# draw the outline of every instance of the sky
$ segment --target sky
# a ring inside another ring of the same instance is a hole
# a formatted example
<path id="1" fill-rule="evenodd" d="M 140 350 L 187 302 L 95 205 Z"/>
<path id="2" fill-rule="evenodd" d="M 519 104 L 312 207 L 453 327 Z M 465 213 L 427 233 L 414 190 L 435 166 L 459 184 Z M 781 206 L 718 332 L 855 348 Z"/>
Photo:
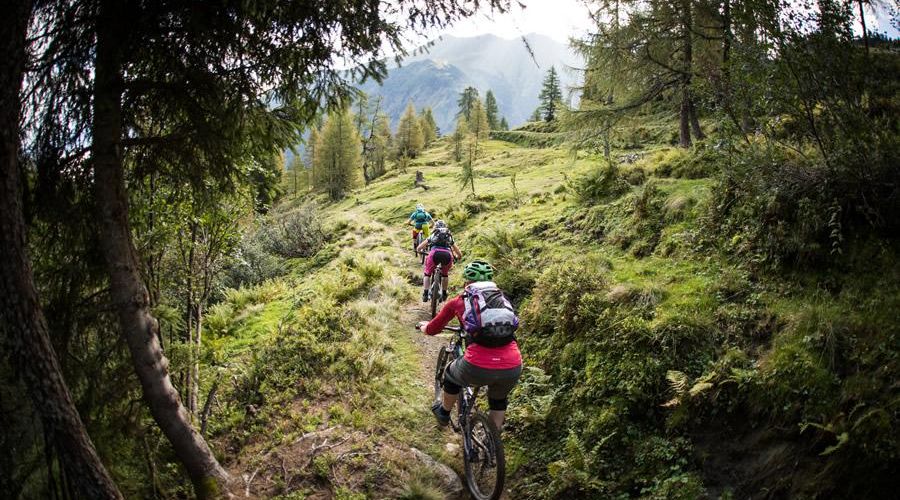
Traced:
<path id="1" fill-rule="evenodd" d="M 439 34 L 466 37 L 490 33 L 505 38 L 514 38 L 531 33 L 541 33 L 565 44 L 571 36 L 583 36 L 591 27 L 593 22 L 583 0 L 518 0 L 528 5 L 522 9 L 515 0 L 509 11 L 503 14 L 486 12 L 480 12 L 471 18 L 462 21 Z M 867 22 L 869 30 L 882 32 L 894 37 L 900 37 L 898 26 L 892 24 L 891 7 L 897 4 L 896 0 L 887 0 L 875 3 L 877 8 L 867 8 Z M 855 31 L 860 31 L 858 23 L 854 25 Z"/>
<path id="2" fill-rule="evenodd" d="M 452 36 L 467 37 L 490 33 L 505 38 L 513 38 L 532 33 L 539 33 L 564 43 L 573 35 L 579 36 L 585 34 L 592 24 L 589 12 L 582 0 L 523 0 L 527 7 L 521 8 L 515 0 L 510 10 L 504 14 L 485 12 L 481 12 L 470 18 L 456 24 L 444 33 Z"/>

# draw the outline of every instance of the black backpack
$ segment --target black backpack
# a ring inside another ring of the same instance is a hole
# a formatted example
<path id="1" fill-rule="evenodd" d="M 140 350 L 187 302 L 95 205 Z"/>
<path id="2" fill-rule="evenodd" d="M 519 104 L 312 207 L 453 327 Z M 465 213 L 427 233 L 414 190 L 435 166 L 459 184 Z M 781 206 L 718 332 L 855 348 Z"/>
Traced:
<path id="1" fill-rule="evenodd" d="M 435 230 L 435 231 L 431 238 L 431 246 L 434 247 L 450 248 L 452 245 L 452 237 L 448 228 L 440 228 Z"/>

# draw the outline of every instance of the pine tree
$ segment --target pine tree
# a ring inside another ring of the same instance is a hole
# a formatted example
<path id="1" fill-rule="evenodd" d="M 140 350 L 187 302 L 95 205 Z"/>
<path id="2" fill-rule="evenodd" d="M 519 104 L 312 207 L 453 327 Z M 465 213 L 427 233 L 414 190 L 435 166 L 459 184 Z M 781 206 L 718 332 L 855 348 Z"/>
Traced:
<path id="1" fill-rule="evenodd" d="M 496 99 L 492 91 L 488 90 L 485 96 L 484 107 L 489 125 L 491 130 L 495 130 L 500 128 L 498 118 L 499 111 Z"/>
<path id="2" fill-rule="evenodd" d="M 466 118 L 466 120 L 470 120 L 471 110 L 474 105 L 474 103 L 479 101 L 478 89 L 471 87 L 466 87 L 461 93 L 457 102 L 459 109 L 456 115 L 457 119 L 461 116 Z"/>
<path id="3" fill-rule="evenodd" d="M 428 147 L 437 137 L 437 127 L 433 117 L 432 111 L 430 107 L 426 107 L 422 111 L 419 118 L 420 127 L 422 131 L 424 147 Z"/>
<path id="4" fill-rule="evenodd" d="M 360 151 L 361 142 L 353 121 L 351 113 L 347 110 L 330 113 L 323 129 L 315 157 L 316 158 L 315 177 L 316 187 L 328 193 L 331 199 L 336 200 L 341 198 L 355 185 L 362 162 Z"/>
<path id="5" fill-rule="evenodd" d="M 540 104 L 539 108 L 543 118 L 546 122 L 550 122 L 556 119 L 562 99 L 562 94 L 559 79 L 555 67 L 551 66 L 543 82 L 542 90 L 539 96 Z"/>
<path id="6" fill-rule="evenodd" d="M 509 130 L 509 126 L 507 121 L 505 117 L 502 117 L 499 124 L 499 129 L 502 130 Z"/>
<path id="7" fill-rule="evenodd" d="M 395 157 L 399 159 L 409 159 L 414 158 L 420 153 L 424 146 L 424 137 L 412 103 L 410 102 L 399 122 L 397 132 L 395 139 Z"/>

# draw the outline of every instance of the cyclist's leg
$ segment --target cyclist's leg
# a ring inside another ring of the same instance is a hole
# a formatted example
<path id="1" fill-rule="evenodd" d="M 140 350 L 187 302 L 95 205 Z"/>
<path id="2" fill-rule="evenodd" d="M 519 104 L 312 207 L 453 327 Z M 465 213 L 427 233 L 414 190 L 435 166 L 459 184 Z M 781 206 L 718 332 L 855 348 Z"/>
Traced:
<path id="1" fill-rule="evenodd" d="M 453 259 L 452 254 L 447 258 L 445 263 L 442 264 L 442 280 L 441 285 L 442 295 L 441 299 L 446 300 L 449 283 L 449 273 L 453 266 Z"/>
<path id="2" fill-rule="evenodd" d="M 508 404 L 508 395 L 517 383 L 522 371 L 522 365 L 511 369 L 499 370 L 490 370 L 488 377 L 491 381 L 487 383 L 488 389 L 487 393 L 489 408 L 489 417 L 498 430 L 502 430 L 505 418 L 505 414 Z"/>
<path id="3" fill-rule="evenodd" d="M 453 408 L 457 401 L 462 387 L 466 386 L 465 382 L 462 378 L 466 370 L 463 365 L 467 364 L 464 359 L 458 358 L 447 367 L 444 374 L 442 396 L 442 406 L 445 411 L 449 413 Z"/>
<path id="4" fill-rule="evenodd" d="M 433 259 L 434 249 L 427 254 L 425 262 L 423 274 L 424 274 L 423 281 L 423 300 L 427 299 L 428 292 L 430 289 L 431 282 L 431 278 L 434 272 L 435 266 L 434 257 Z"/>

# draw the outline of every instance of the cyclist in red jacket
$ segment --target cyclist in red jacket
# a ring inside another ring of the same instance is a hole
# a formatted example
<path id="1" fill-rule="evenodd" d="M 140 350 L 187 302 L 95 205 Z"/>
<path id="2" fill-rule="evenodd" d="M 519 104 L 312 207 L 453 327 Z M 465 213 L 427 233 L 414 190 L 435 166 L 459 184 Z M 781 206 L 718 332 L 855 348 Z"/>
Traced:
<path id="1" fill-rule="evenodd" d="M 463 293 L 445 303 L 438 315 L 429 322 L 422 322 L 416 325 L 425 335 L 436 335 L 456 316 L 469 335 L 464 357 L 459 358 L 449 365 L 444 374 L 442 400 L 434 403 L 432 410 L 440 425 L 444 426 L 449 423 L 451 411 L 458 398 L 461 388 L 467 386 L 486 386 L 488 401 L 490 409 L 489 416 L 499 431 L 502 427 L 508 403 L 508 395 L 517 383 L 522 371 L 522 360 L 515 337 L 510 334 L 509 340 L 499 345 L 494 341 L 492 346 L 483 345 L 469 332 L 464 317 L 467 307 Z M 487 262 L 476 260 L 466 266 L 463 273 L 467 289 L 471 291 L 478 287 L 485 289 L 497 289 L 492 281 L 494 270 Z"/>

